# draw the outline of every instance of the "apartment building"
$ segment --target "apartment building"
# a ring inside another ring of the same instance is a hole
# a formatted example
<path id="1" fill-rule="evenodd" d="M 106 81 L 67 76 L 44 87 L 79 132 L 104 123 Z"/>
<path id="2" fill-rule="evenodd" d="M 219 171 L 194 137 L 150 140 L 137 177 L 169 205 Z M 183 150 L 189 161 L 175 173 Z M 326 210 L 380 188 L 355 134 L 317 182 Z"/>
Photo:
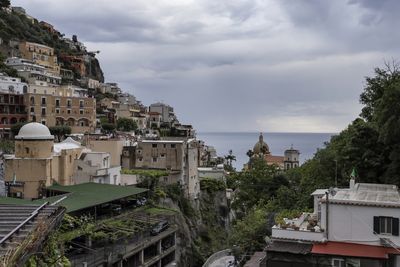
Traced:
<path id="1" fill-rule="evenodd" d="M 61 76 L 57 75 L 52 72 L 49 72 L 46 67 L 42 66 L 43 65 L 35 64 L 33 61 L 21 58 L 16 57 L 12 57 L 7 59 L 5 63 L 6 65 L 15 69 L 18 71 L 18 75 L 24 78 L 29 84 L 42 85 L 44 81 L 46 84 L 55 85 L 61 85 Z"/>
<path id="2" fill-rule="evenodd" d="M 130 146 L 124 146 L 122 154 L 122 167 L 128 169 L 146 169 L 167 170 L 171 174 L 167 177 L 162 178 L 166 180 L 160 181 L 169 184 L 178 183 L 184 191 L 187 197 L 193 199 L 197 199 L 200 192 L 200 187 L 198 175 L 198 148 L 196 139 L 180 140 L 177 139 L 171 140 L 142 140 Z"/>
<path id="3" fill-rule="evenodd" d="M 58 88 L 46 87 L 34 87 L 29 90 L 35 90 L 25 94 L 25 106 L 27 107 L 28 115 L 28 121 L 39 122 L 48 126 L 49 127 L 59 125 L 67 125 L 71 127 L 72 133 L 78 133 L 93 132 L 96 126 L 96 102 L 94 98 L 87 97 L 85 89 L 67 86 Z"/>
<path id="4" fill-rule="evenodd" d="M 60 74 L 60 67 L 58 63 L 57 57 L 54 53 L 54 49 L 50 47 L 41 44 L 29 42 L 24 41 L 19 43 L 19 50 L 22 58 L 32 61 L 36 64 L 44 66 L 48 72 L 58 75 Z"/>
<path id="5" fill-rule="evenodd" d="M 11 126 L 19 122 L 23 122 L 27 121 L 27 116 L 26 109 L 24 103 L 24 98 L 22 92 L 27 89 L 27 83 L 22 83 L 19 78 L 10 77 L 0 74 L 0 138 L 7 138 L 11 137 Z"/>

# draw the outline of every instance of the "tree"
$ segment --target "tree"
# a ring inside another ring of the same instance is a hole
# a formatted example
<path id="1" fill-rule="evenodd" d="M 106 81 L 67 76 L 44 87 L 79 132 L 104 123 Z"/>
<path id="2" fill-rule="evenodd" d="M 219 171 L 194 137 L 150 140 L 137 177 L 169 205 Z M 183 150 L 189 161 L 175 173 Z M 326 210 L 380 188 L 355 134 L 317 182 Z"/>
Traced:
<path id="1" fill-rule="evenodd" d="M 107 134 L 109 134 L 115 131 L 116 127 L 114 124 L 110 123 L 103 123 L 101 126 L 103 132 Z"/>
<path id="2" fill-rule="evenodd" d="M 59 142 L 64 139 L 65 139 L 66 135 L 72 134 L 71 133 L 71 127 L 64 125 L 62 126 L 55 126 L 49 127 L 50 133 L 56 137 L 58 141 Z"/>
<path id="3" fill-rule="evenodd" d="M 23 126 L 27 123 L 25 122 L 20 122 L 18 123 L 17 123 L 12 126 L 11 127 L 11 131 L 13 135 L 13 136 L 17 136 L 19 132 L 22 127 Z"/>
<path id="4" fill-rule="evenodd" d="M 225 157 L 224 157 L 227 162 L 227 163 L 231 170 L 233 169 L 232 165 L 232 161 L 236 161 L 236 156 L 233 155 L 233 151 L 231 150 L 229 150 L 228 156 L 227 154 Z"/>
<path id="5" fill-rule="evenodd" d="M 10 0 L 0 0 L 0 8 L 8 8 L 9 7 L 11 3 L 10 4 Z"/>
<path id="6" fill-rule="evenodd" d="M 127 118 L 118 118 L 117 123 L 117 130 L 128 132 L 137 130 L 138 127 L 136 122 L 131 119 Z"/>

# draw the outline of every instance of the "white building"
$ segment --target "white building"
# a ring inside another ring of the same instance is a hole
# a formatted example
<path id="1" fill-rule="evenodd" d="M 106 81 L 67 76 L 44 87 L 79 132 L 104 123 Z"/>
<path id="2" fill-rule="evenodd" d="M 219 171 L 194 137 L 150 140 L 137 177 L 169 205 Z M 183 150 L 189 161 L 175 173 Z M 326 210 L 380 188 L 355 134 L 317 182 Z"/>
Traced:
<path id="1" fill-rule="evenodd" d="M 400 244 L 399 229 L 400 207 L 400 196 L 397 186 L 393 185 L 360 183 L 356 184 L 351 178 L 349 188 L 341 189 L 318 189 L 312 195 L 314 199 L 314 213 L 303 213 L 299 218 L 291 219 L 285 219 L 285 223 L 276 225 L 272 228 L 272 237 L 275 242 L 286 240 L 313 244 L 309 255 L 328 257 L 331 262 L 332 266 L 353 266 L 357 267 L 388 266 L 400 266 Z"/>
<path id="2" fill-rule="evenodd" d="M 75 161 L 76 165 L 76 169 L 74 175 L 74 179 L 78 184 L 90 182 L 110 184 L 117 185 L 121 185 L 121 166 L 111 166 L 111 160 L 110 153 L 104 152 L 100 152 L 84 151 L 80 157 L 80 158 Z"/>
<path id="3" fill-rule="evenodd" d="M 54 85 L 61 85 L 61 77 L 52 73 L 47 71 L 45 67 L 37 64 L 29 60 L 16 57 L 11 57 L 13 58 L 8 58 L 5 62 L 6 65 L 17 70 L 19 75 L 19 76 L 23 77 L 27 80 L 29 84 L 44 85 L 43 82 Z"/>
<path id="4" fill-rule="evenodd" d="M 28 89 L 28 85 L 25 83 L 23 81 L 22 83 L 20 78 L 10 77 L 2 73 L 0 73 L 0 91 L 6 92 L 9 93 L 21 93 L 21 94 L 27 91 Z"/>

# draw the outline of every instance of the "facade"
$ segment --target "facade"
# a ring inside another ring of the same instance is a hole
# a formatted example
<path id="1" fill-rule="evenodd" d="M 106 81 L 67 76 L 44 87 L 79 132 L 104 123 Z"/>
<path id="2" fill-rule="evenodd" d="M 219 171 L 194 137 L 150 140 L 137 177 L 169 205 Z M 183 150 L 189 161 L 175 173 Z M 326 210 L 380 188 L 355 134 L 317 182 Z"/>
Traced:
<path id="1" fill-rule="evenodd" d="M 178 183 L 184 191 L 187 197 L 193 199 L 197 199 L 200 192 L 200 187 L 198 175 L 198 148 L 197 141 L 193 139 L 187 140 L 145 140 L 134 143 L 132 146 L 126 146 L 123 148 L 122 159 L 122 167 L 128 169 L 150 169 L 165 170 L 169 171 L 170 175 L 167 179 L 167 183 Z"/>
<path id="2" fill-rule="evenodd" d="M 162 117 L 160 113 L 158 112 L 148 112 L 148 117 L 149 115 L 148 122 L 148 128 L 160 128 L 162 121 Z"/>
<path id="3" fill-rule="evenodd" d="M 294 149 L 293 150 L 293 146 L 290 147 L 292 148 L 285 150 L 284 155 L 284 169 L 287 170 L 298 167 L 299 165 L 299 159 L 300 153 L 298 150 Z"/>
<path id="4" fill-rule="evenodd" d="M 273 243 L 267 254 L 271 264 L 266 266 L 277 266 L 277 254 L 282 253 L 280 260 L 292 252 L 292 262 L 307 260 L 310 265 L 312 260 L 319 259 L 320 266 L 324 263 L 333 266 L 353 266 L 357 267 L 388 266 L 399 266 L 400 262 L 400 248 L 399 226 L 400 196 L 397 186 L 380 184 L 369 184 L 361 183 L 357 184 L 351 179 L 349 188 L 341 189 L 319 189 L 312 194 L 314 198 L 314 212 L 310 214 L 304 213 L 298 218 L 291 220 L 286 219 L 285 223 L 273 227 L 272 232 Z M 308 251 L 300 256 L 292 251 L 280 251 L 276 254 L 280 242 L 289 242 L 310 244 Z"/>
<path id="5" fill-rule="evenodd" d="M 43 191 L 46 186 L 49 186 L 56 182 L 62 185 L 68 185 L 73 184 L 72 177 L 74 169 L 74 160 L 79 158 L 82 150 L 82 147 L 72 140 L 66 140 L 62 143 L 54 144 L 54 137 L 50 134 L 49 130 L 46 126 L 39 123 L 28 123 L 21 128 L 18 135 L 15 138 L 15 154 L 5 156 L 5 173 L 4 178 L 8 195 L 21 198 L 30 199 L 34 199 L 43 197 Z"/>
<path id="6" fill-rule="evenodd" d="M 32 89 L 37 91 L 25 94 L 25 103 L 28 113 L 28 121 L 32 121 L 39 122 L 48 126 L 67 125 L 71 127 L 73 133 L 93 132 L 96 126 L 95 99 L 87 97 L 83 91 L 85 89 L 80 89 L 65 87 L 55 89 L 50 87 L 32 87 Z"/>
<path id="7" fill-rule="evenodd" d="M 89 139 L 86 144 L 86 146 L 90 149 L 95 152 L 106 152 L 110 154 L 110 158 L 111 160 L 110 162 L 111 166 L 121 166 L 121 156 L 123 152 L 124 142 L 123 140 L 115 139 L 101 140 L 97 140 Z"/>
<path id="8" fill-rule="evenodd" d="M 300 166 L 299 165 L 299 158 L 300 152 L 292 147 L 284 152 L 284 156 L 276 155 L 272 155 L 266 142 L 264 142 L 263 135 L 264 134 L 260 133 L 259 140 L 254 146 L 252 152 L 252 158 L 263 158 L 268 165 L 273 165 L 277 166 L 281 170 L 286 170 Z"/>
<path id="9" fill-rule="evenodd" d="M 50 47 L 41 44 L 29 42 L 19 42 L 19 50 L 22 58 L 32 61 L 36 64 L 44 66 L 48 72 L 58 75 L 60 74 L 60 67 L 58 64 L 57 56 L 54 53 L 54 49 Z"/>
<path id="10" fill-rule="evenodd" d="M 15 57 L 11 57 L 13 58 L 8 58 L 5 62 L 7 66 L 11 67 L 17 70 L 19 75 L 27 80 L 29 84 L 43 85 L 43 82 L 46 82 L 46 84 L 57 85 L 61 85 L 61 76 L 57 75 L 52 72 L 50 72 L 43 66 L 34 63 L 33 61 Z"/>
<path id="11" fill-rule="evenodd" d="M 176 116 L 175 116 L 173 107 L 170 106 L 163 103 L 153 103 L 155 104 L 151 104 L 149 108 L 149 112 L 156 112 L 160 114 L 161 116 L 161 121 L 159 122 L 168 124 L 171 126 L 175 121 L 177 122 Z"/>
<path id="12" fill-rule="evenodd" d="M 11 132 L 10 130 L 13 125 L 19 122 L 23 122 L 27 121 L 27 117 L 26 108 L 24 104 L 24 98 L 22 94 L 28 87 L 27 83 L 22 83 L 20 79 L 16 78 L 10 77 L 0 74 L 0 138 L 7 138 L 11 136 Z"/>
<path id="13" fill-rule="evenodd" d="M 109 153 L 105 152 L 97 152 L 85 151 L 78 160 L 75 161 L 76 167 L 74 175 L 74 180 L 76 184 L 92 182 L 97 183 L 102 183 L 117 185 L 121 185 L 121 166 L 111 166 L 111 157 Z"/>

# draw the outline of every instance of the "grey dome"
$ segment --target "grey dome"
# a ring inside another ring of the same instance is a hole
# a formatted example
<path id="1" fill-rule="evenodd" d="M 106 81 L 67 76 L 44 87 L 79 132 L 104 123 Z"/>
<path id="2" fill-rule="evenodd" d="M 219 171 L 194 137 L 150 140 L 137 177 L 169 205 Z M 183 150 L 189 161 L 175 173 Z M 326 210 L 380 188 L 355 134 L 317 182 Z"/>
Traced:
<path id="1" fill-rule="evenodd" d="M 54 136 L 52 135 L 51 134 L 48 127 L 40 123 L 35 122 L 31 122 L 22 126 L 18 134 L 15 138 L 15 139 L 20 140 L 22 139 L 27 140 L 54 140 Z"/>

